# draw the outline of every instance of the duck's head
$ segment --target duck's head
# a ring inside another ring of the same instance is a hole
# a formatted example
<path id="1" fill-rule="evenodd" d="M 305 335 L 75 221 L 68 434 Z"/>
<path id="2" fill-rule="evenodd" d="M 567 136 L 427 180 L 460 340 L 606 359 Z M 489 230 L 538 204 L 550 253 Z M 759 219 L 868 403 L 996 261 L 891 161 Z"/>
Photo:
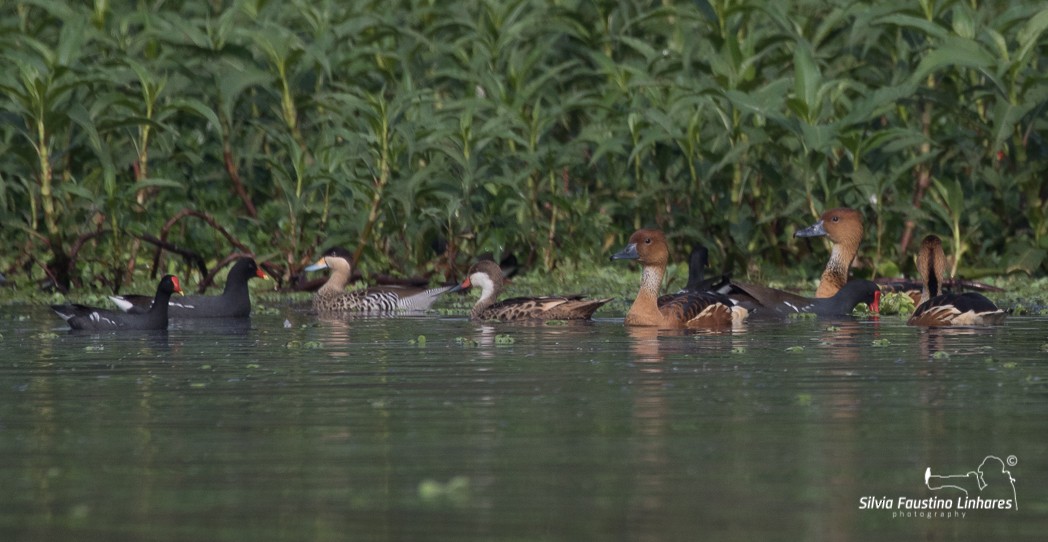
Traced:
<path id="1" fill-rule="evenodd" d="M 498 264 L 493 261 L 483 260 L 476 263 L 470 268 L 464 281 L 449 291 L 450 292 L 465 290 L 475 286 L 481 288 L 481 298 L 484 299 L 501 289 L 505 281 L 504 275 Z"/>
<path id="2" fill-rule="evenodd" d="M 864 230 L 862 214 L 857 210 L 846 208 L 836 208 L 824 212 L 821 216 L 819 221 L 807 228 L 795 232 L 795 237 L 808 237 L 827 236 L 833 243 L 848 244 L 858 246 L 863 236 Z"/>
<path id="3" fill-rule="evenodd" d="M 624 259 L 634 259 L 645 265 L 664 266 L 668 263 L 669 251 L 665 236 L 661 230 L 653 229 L 642 229 L 635 232 L 629 239 L 626 247 L 612 256 L 611 260 Z"/>
<path id="4" fill-rule="evenodd" d="M 352 258 L 352 254 L 346 249 L 341 247 L 332 247 L 323 253 L 321 257 L 313 264 L 303 269 L 306 271 L 314 271 L 327 268 L 336 269 L 349 270 Z"/>

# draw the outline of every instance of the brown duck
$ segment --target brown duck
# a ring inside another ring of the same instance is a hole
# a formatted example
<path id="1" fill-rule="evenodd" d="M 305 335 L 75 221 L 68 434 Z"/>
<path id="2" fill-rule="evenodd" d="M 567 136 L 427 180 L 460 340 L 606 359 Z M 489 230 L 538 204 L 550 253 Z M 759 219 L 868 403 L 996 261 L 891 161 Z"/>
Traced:
<path id="1" fill-rule="evenodd" d="M 633 233 L 624 249 L 613 255 L 612 259 L 636 259 L 643 265 L 640 290 L 624 321 L 626 326 L 649 326 L 663 328 L 704 328 L 729 326 L 743 321 L 747 315 L 746 309 L 735 305 L 726 296 L 713 292 L 683 292 L 673 295 L 658 297 L 669 256 L 668 246 L 663 231 L 652 229 L 643 229 Z"/>
<path id="2" fill-rule="evenodd" d="M 917 264 L 924 281 L 920 304 L 908 321 L 909 325 L 926 326 L 961 326 L 990 325 L 1002 323 L 1005 317 L 1005 312 L 997 307 L 993 302 L 980 294 L 972 292 L 957 294 L 942 294 L 941 289 L 946 261 L 941 241 L 936 235 L 929 235 L 923 239 L 917 258 Z"/>
<path id="3" fill-rule="evenodd" d="M 599 307 L 609 302 L 612 298 L 596 299 L 585 299 L 582 295 L 566 296 L 518 297 L 495 302 L 505 283 L 505 278 L 501 269 L 494 261 L 479 261 L 471 267 L 465 280 L 450 291 L 457 291 L 479 286 L 482 294 L 469 315 L 472 320 L 524 321 L 531 320 L 588 320 Z"/>
<path id="4" fill-rule="evenodd" d="M 833 244 L 830 258 L 823 273 L 815 295 L 816 298 L 826 298 L 831 297 L 847 284 L 849 268 L 857 253 L 864 233 L 863 218 L 860 212 L 850 208 L 838 208 L 825 211 L 818 222 L 807 228 L 795 232 L 794 237 L 808 237 L 827 236 Z"/>

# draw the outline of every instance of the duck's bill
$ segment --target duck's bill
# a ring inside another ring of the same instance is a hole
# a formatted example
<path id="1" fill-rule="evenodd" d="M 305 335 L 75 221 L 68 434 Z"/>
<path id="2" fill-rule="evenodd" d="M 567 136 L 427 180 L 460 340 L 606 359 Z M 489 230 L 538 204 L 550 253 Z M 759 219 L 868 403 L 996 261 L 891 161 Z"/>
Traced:
<path id="1" fill-rule="evenodd" d="M 636 243 L 631 243 L 622 250 L 616 253 L 611 256 L 611 260 L 626 259 L 639 259 L 639 255 Z"/>

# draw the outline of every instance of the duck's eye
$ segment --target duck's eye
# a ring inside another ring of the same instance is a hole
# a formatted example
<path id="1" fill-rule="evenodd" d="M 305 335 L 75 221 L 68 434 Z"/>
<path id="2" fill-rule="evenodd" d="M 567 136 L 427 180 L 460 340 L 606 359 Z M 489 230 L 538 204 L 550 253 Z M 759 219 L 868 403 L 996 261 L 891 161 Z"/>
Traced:
<path id="1" fill-rule="evenodd" d="M 649 244 L 653 241 L 652 240 L 649 236 L 649 238 L 645 238 L 645 244 Z"/>
<path id="2" fill-rule="evenodd" d="M 839 216 L 833 216 L 832 218 L 832 222 L 838 222 L 839 220 Z"/>

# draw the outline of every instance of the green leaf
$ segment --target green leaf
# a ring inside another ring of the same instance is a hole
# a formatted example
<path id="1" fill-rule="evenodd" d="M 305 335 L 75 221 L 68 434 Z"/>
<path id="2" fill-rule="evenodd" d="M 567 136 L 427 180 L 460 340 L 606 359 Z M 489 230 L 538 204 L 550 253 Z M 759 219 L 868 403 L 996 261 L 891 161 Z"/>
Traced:
<path id="1" fill-rule="evenodd" d="M 876 20 L 874 24 L 882 24 L 899 26 L 917 30 L 923 33 L 930 39 L 939 40 L 943 40 L 949 37 L 949 30 L 933 22 L 926 19 L 903 14 L 892 14 Z"/>
<path id="2" fill-rule="evenodd" d="M 142 189 L 155 188 L 168 188 L 181 190 L 185 190 L 185 185 L 180 182 L 168 179 L 158 178 L 147 178 L 131 183 L 125 187 L 125 196 L 133 194 Z"/>
<path id="3" fill-rule="evenodd" d="M 68 113 L 70 118 L 87 134 L 89 144 L 102 166 L 103 187 L 106 194 L 112 196 L 116 190 L 116 170 L 108 144 L 102 139 L 90 114 L 81 103 L 73 103 Z"/>
<path id="4" fill-rule="evenodd" d="M 924 56 L 918 67 L 910 78 L 911 84 L 920 84 L 929 74 L 945 68 L 957 66 L 978 69 L 990 69 L 996 64 L 996 58 L 979 43 L 973 40 L 954 37 L 949 37 L 941 45 Z"/>
<path id="5" fill-rule="evenodd" d="M 1036 47 L 1043 44 L 1040 38 L 1048 27 L 1048 8 L 1045 8 L 1029 19 L 1019 32 L 1017 36 L 1017 40 L 1019 44 L 1019 49 L 1015 57 L 1015 63 L 1019 66 L 1024 66 L 1028 64 L 1032 54 Z"/>
<path id="6" fill-rule="evenodd" d="M 215 130 L 220 130 L 222 126 L 218 117 L 212 109 L 198 99 L 175 99 L 170 102 L 170 106 L 183 110 L 193 112 L 207 120 Z"/>
<path id="7" fill-rule="evenodd" d="M 814 59 L 811 45 L 807 42 L 802 40 L 797 43 L 794 49 L 794 78 L 795 84 L 794 93 L 804 106 L 802 118 L 810 123 L 814 123 L 817 118 L 820 107 L 818 96 L 819 89 L 822 85 L 822 78 L 821 73 Z"/>

